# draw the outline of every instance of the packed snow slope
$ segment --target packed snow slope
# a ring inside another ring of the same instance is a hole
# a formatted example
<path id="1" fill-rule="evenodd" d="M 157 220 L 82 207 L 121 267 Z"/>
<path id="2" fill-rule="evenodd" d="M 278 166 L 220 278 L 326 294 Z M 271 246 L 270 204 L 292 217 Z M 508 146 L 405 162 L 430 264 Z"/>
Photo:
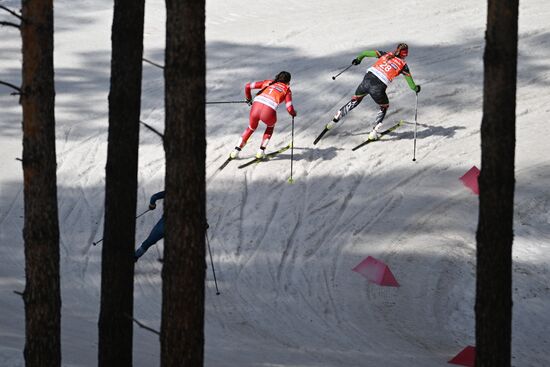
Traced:
<path id="1" fill-rule="evenodd" d="M 207 105 L 207 176 L 209 239 L 221 295 L 216 296 L 210 263 L 207 274 L 205 365 L 250 367 L 369 366 L 442 366 L 467 345 L 474 345 L 475 250 L 478 198 L 458 180 L 473 165 L 480 167 L 480 136 L 486 3 L 476 0 L 454 2 L 437 0 L 389 2 L 338 0 L 252 1 L 225 0 L 207 2 L 207 101 L 242 100 L 245 82 L 271 78 L 280 70 L 289 70 L 296 109 L 293 184 L 289 183 L 291 151 L 287 151 L 271 161 L 240 170 L 237 166 L 257 151 L 264 126 L 254 134 L 238 160 L 216 175 L 216 170 L 229 153 L 248 122 L 248 107 L 244 104 Z M 61 261 L 63 366 L 96 366 L 100 284 L 100 248 L 91 245 L 102 236 L 103 222 L 112 1 L 84 0 L 76 8 L 70 0 L 55 1 L 55 39 L 57 146 Z M 550 3 L 546 0 L 521 1 L 518 69 L 514 273 L 513 366 L 550 366 L 548 327 L 550 320 L 550 167 L 548 146 L 550 101 Z M 23 366 L 24 314 L 22 299 L 12 292 L 24 290 L 22 168 L 16 158 L 21 156 L 21 109 L 7 87 L 0 87 L 0 239 L 0 366 Z M 415 96 L 400 76 L 388 89 L 391 106 L 384 126 L 405 119 L 405 125 L 380 141 L 353 152 L 351 148 L 366 139 L 378 107 L 368 97 L 315 147 L 312 141 L 339 107 L 348 101 L 373 59 L 366 59 L 334 80 L 330 78 L 347 66 L 358 53 L 367 49 L 392 50 L 399 41 L 410 45 L 408 62 L 415 81 L 419 84 L 416 162 L 412 162 Z M 149 326 L 159 328 L 161 303 L 161 264 L 157 260 L 164 246 L 160 241 L 135 266 L 135 316 Z M 145 210 L 149 196 L 164 188 L 164 151 L 159 138 L 147 129 L 141 129 L 138 212 Z M 160 130 L 164 128 L 163 75 L 159 68 L 144 63 L 142 120 Z M 165 18 L 164 1 L 146 1 L 145 58 L 163 64 Z M 1 28 L 0 80 L 20 84 L 20 40 L 16 29 Z M 379 287 L 351 270 L 369 255 L 388 264 L 401 287 Z M 135 366 L 159 365 L 159 344 L 157 336 L 135 327 Z M 270 150 L 286 145 L 291 140 L 291 118 L 281 107 Z M 137 219 L 136 246 L 143 240 L 162 213 L 159 209 Z M 18 9 L 18 0 L 3 0 L 2 5 Z"/>

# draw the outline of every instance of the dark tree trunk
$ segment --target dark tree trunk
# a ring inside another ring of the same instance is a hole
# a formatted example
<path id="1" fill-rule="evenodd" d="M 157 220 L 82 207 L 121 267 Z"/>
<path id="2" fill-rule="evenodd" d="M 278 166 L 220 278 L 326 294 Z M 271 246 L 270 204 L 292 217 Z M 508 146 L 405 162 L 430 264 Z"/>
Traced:
<path id="1" fill-rule="evenodd" d="M 484 65 L 484 89 L 483 116 L 481 128 L 482 157 L 481 164 L 482 168 L 479 178 L 480 193 L 479 200 L 479 218 L 477 234 L 477 277 L 475 314 L 476 312 L 476 367 L 505 367 L 511 365 L 512 284 L 513 203 L 514 199 L 515 119 L 517 59 L 518 0 L 497 1 L 489 0 Z"/>
<path id="2" fill-rule="evenodd" d="M 165 205 L 166 233 L 162 276 L 163 289 L 161 332 L 161 367 L 202 366 L 204 350 L 204 291 L 205 269 L 205 161 L 206 153 L 205 116 L 205 0 L 167 0 L 166 56 L 165 65 L 165 99 L 166 121 L 165 147 L 166 157 L 166 192 Z"/>
<path id="3" fill-rule="evenodd" d="M 24 294 L 26 325 L 25 362 L 27 367 L 61 366 L 60 324 L 61 318 L 60 311 L 61 307 L 59 261 L 59 232 L 56 179 L 55 120 L 54 110 L 55 98 L 53 56 L 53 1 L 26 0 L 22 2 L 22 15 L 25 20 L 21 25 L 21 30 L 23 45 L 23 80 L 21 101 L 23 113 L 23 156 L 25 217 L 24 222 L 25 262 L 26 284 Z"/>
<path id="4" fill-rule="evenodd" d="M 137 195 L 137 175 L 142 68 L 144 13 L 144 0 L 115 0 L 112 33 L 111 85 L 109 97 L 109 132 L 106 174 L 105 214 L 104 239 L 102 249 L 101 302 L 99 321 L 99 366 L 132 366 L 133 302 L 133 291 L 136 201 Z"/>

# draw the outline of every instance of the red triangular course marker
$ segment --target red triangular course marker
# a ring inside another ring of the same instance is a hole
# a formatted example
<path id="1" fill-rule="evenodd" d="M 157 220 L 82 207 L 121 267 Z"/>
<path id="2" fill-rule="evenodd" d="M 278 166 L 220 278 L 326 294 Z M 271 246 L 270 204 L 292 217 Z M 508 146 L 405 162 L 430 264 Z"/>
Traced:
<path id="1" fill-rule="evenodd" d="M 369 281 L 382 286 L 400 287 L 394 276 L 390 270 L 388 266 L 381 261 L 369 256 L 355 267 L 352 270 L 366 277 Z"/>
<path id="2" fill-rule="evenodd" d="M 475 166 L 472 167 L 472 168 L 461 177 L 460 178 L 464 185 L 470 188 L 475 194 L 479 195 L 478 177 L 480 173 L 480 170 Z"/>
<path id="3" fill-rule="evenodd" d="M 458 365 L 473 367 L 475 366 L 475 347 L 473 346 L 468 346 L 465 348 L 452 359 L 447 363 Z"/>

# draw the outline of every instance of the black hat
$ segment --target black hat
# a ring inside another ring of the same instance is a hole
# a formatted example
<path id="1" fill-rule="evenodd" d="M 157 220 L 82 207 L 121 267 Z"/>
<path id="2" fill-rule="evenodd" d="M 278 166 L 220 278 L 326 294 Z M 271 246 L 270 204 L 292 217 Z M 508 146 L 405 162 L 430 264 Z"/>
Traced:
<path id="1" fill-rule="evenodd" d="M 289 72 L 285 71 L 280 71 L 275 77 L 275 81 L 278 82 L 289 83 L 291 79 L 291 75 Z"/>

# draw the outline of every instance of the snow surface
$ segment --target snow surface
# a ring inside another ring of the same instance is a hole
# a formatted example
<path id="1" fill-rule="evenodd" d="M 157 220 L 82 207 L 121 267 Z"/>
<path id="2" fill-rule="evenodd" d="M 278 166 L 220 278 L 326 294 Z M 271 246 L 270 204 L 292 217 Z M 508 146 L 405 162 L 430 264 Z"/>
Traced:
<path id="1" fill-rule="evenodd" d="M 465 346 L 474 344 L 475 246 L 478 198 L 457 179 L 474 165 L 480 166 L 480 134 L 486 6 L 485 1 L 400 1 L 390 11 L 386 2 L 340 0 L 250 1 L 225 0 L 207 2 L 207 100 L 241 100 L 245 82 L 273 77 L 280 70 L 290 70 L 296 110 L 293 184 L 289 184 L 290 151 L 269 162 L 238 171 L 235 161 L 217 176 L 215 172 L 247 125 L 248 109 L 244 104 L 207 106 L 207 160 L 209 236 L 221 295 L 216 296 L 210 266 L 207 275 L 205 366 L 443 366 Z M 69 1 L 55 1 L 55 31 L 56 101 L 59 216 L 61 228 L 62 338 L 63 366 L 95 366 L 97 362 L 97 327 L 100 287 L 100 248 L 91 244 L 102 236 L 107 135 L 107 98 L 109 87 L 112 1 L 98 0 Z M 546 0 L 521 1 L 518 75 L 514 273 L 513 366 L 549 366 L 550 276 L 550 167 L 548 146 L 550 101 L 550 3 Z M 0 366 L 23 366 L 24 314 L 22 299 L 12 292 L 24 290 L 23 203 L 21 157 L 21 109 L 7 87 L 0 86 L 0 239 Z M 328 134 L 316 147 L 311 143 L 334 112 L 351 97 L 372 59 L 332 80 L 358 53 L 366 49 L 390 50 L 403 40 L 410 45 L 409 65 L 417 83 L 423 85 L 418 102 L 417 162 L 412 162 L 415 96 L 400 76 L 388 90 L 391 103 L 385 126 L 402 119 L 408 122 L 383 140 L 354 152 L 350 149 L 365 139 L 377 110 L 370 97 L 347 116 L 342 126 Z M 159 243 L 137 263 L 135 279 L 135 316 L 151 327 L 159 328 L 161 301 Z M 163 188 L 164 152 L 158 137 L 143 127 L 140 140 L 138 213 L 145 210 L 149 196 Z M 144 63 L 142 120 L 163 131 L 163 74 L 158 68 Z M 147 1 L 144 57 L 163 64 L 165 12 L 162 0 Z M 0 80 L 20 84 L 20 41 L 16 29 L 1 28 Z M 379 287 L 350 270 L 369 255 L 386 262 L 402 287 Z M 159 344 L 157 336 L 136 326 L 134 333 L 135 366 L 159 365 Z M 282 107 L 270 149 L 288 144 L 291 134 L 290 118 Z M 159 209 L 138 219 L 136 239 L 142 241 L 162 213 Z M 254 155 L 264 129 L 260 127 L 242 153 L 245 158 Z M 18 9 L 20 1 L 4 0 L 3 5 Z"/>

